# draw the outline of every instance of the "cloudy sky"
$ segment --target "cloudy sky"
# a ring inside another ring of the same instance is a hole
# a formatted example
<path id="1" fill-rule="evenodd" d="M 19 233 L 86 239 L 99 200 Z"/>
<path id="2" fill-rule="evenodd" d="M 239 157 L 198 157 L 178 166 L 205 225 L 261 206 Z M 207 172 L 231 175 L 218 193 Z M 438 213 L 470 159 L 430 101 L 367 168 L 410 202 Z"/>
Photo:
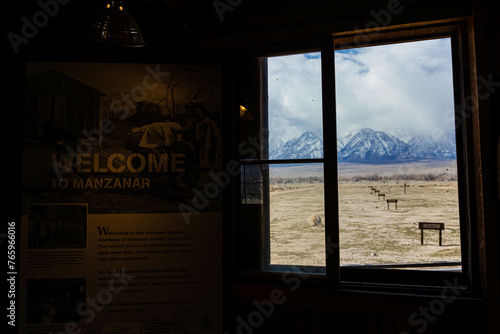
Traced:
<path id="1" fill-rule="evenodd" d="M 337 51 L 335 57 L 337 112 L 338 133 L 342 134 L 350 130 L 368 127 L 378 130 L 395 129 L 422 132 L 443 131 L 448 132 L 454 129 L 453 110 L 453 94 L 450 39 L 440 39 L 360 48 Z M 321 131 L 321 64 L 320 53 L 269 58 L 269 101 L 271 138 L 276 137 L 287 140 L 297 137 L 305 131 Z"/>

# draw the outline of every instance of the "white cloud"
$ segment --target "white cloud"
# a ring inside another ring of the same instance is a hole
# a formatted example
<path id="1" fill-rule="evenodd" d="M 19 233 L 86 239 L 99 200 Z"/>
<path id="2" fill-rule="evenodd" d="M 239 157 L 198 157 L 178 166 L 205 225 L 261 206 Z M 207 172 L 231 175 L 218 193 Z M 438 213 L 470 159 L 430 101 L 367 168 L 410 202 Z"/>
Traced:
<path id="1" fill-rule="evenodd" d="M 312 55 L 300 55 L 268 58 L 269 108 L 269 120 L 270 136 L 279 138 L 286 140 L 297 137 L 305 131 L 315 131 L 321 129 L 322 111 L 321 70 L 321 59 Z"/>
<path id="2" fill-rule="evenodd" d="M 360 48 L 335 52 L 336 78 L 337 121 L 339 134 L 354 128 L 369 127 L 380 130 L 385 129 L 412 130 L 422 132 L 445 128 L 446 132 L 453 130 L 453 93 L 450 39 L 440 39 Z M 271 137 L 277 136 L 284 140 L 296 137 L 305 131 L 314 131 L 321 128 L 321 66 L 319 58 L 303 55 L 269 58 L 269 87 L 270 125 Z"/>
<path id="3" fill-rule="evenodd" d="M 452 120 L 446 113 L 453 113 L 453 93 L 450 43 L 449 39 L 441 39 L 361 48 L 356 52 L 336 53 L 336 70 L 337 112 L 339 133 L 348 128 L 370 127 L 377 129 L 396 129 L 421 131 L 430 131 L 445 126 L 452 130 L 453 122 L 445 124 L 444 120 Z"/>

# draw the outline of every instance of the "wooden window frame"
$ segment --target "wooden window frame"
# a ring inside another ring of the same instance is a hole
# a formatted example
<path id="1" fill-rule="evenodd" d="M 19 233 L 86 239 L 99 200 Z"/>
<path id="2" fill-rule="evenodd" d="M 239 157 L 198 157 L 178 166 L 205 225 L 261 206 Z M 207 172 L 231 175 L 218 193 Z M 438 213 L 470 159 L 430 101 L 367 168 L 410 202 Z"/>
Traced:
<path id="1" fill-rule="evenodd" d="M 254 48 L 252 54 L 246 54 L 247 59 L 267 58 L 273 56 L 321 51 L 322 71 L 324 158 L 306 162 L 318 162 L 324 165 L 325 209 L 326 222 L 325 227 L 325 245 L 339 245 L 338 206 L 333 204 L 338 203 L 337 172 L 335 89 L 335 73 L 334 54 L 336 50 L 343 49 L 449 37 L 452 42 L 452 53 L 455 105 L 455 116 L 461 119 L 456 132 L 457 164 L 459 179 L 459 197 L 462 267 L 462 273 L 441 271 L 382 269 L 368 266 L 350 267 L 341 266 L 339 248 L 328 249 L 324 270 L 319 270 L 315 267 L 301 266 L 308 276 L 307 285 L 338 289 L 346 289 L 388 291 L 411 291 L 420 293 L 437 291 L 451 281 L 458 280 L 464 295 L 476 296 L 480 288 L 481 266 L 482 260 L 478 240 L 483 222 L 476 220 L 479 205 L 475 179 L 476 166 L 474 157 L 477 151 L 474 141 L 473 123 L 477 110 L 465 110 L 465 98 L 477 99 L 477 93 L 473 88 L 473 63 L 471 59 L 469 28 L 467 21 L 445 22 L 417 24 L 366 31 L 353 31 L 345 33 L 335 33 L 325 37 L 303 41 L 297 41 Z M 256 252 L 259 261 L 250 260 L 253 264 L 247 267 L 244 262 L 250 257 L 237 257 L 246 251 L 236 252 L 237 276 L 245 281 L 250 279 L 254 282 L 278 282 L 283 279 L 283 273 L 294 272 L 295 266 L 286 266 L 269 268 L 266 263 L 269 250 L 269 226 L 262 220 L 240 215 L 246 232 L 256 226 L 257 232 L 253 235 L 254 247 L 261 250 Z M 266 97 L 261 90 L 268 90 L 262 77 L 267 77 L 265 64 L 260 60 L 257 66 L 263 75 L 254 81 L 260 83 L 258 95 L 253 96 L 258 100 L 259 108 L 265 108 Z M 258 164 L 268 164 L 273 162 L 265 158 L 242 163 Z M 243 235 L 236 233 L 236 239 L 240 240 Z M 242 102 L 242 96 L 237 94 L 237 99 Z"/>

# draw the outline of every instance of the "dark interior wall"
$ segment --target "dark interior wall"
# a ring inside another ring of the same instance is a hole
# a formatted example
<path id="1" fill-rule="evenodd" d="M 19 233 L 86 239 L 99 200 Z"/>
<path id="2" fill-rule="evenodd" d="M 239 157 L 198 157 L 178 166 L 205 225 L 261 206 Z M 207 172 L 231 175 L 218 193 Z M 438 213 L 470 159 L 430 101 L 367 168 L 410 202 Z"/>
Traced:
<path id="1" fill-rule="evenodd" d="M 500 295 L 499 289 L 500 283 L 499 267 L 500 251 L 498 244 L 500 240 L 500 230 L 497 225 L 500 220 L 500 83 L 500 34 L 500 26 L 493 13 L 498 11 L 500 7 L 498 2 L 480 1 L 476 6 L 478 29 L 479 40 L 482 45 L 479 53 L 481 58 L 478 62 L 478 70 L 489 77 L 494 82 L 490 97 L 486 102 L 486 108 L 490 107 L 490 124 L 484 132 L 483 145 L 486 149 L 483 154 L 487 155 L 486 165 L 492 167 L 487 169 L 485 177 L 487 185 L 484 192 L 484 196 L 489 199 L 490 205 L 485 214 L 491 217 L 488 232 L 491 238 L 486 247 L 485 251 L 491 264 L 489 284 L 490 307 L 489 312 L 490 319 L 497 318 L 500 313 L 499 307 Z M 500 328 L 499 323 L 492 321 L 495 325 L 497 329 Z"/>
<path id="2" fill-rule="evenodd" d="M 19 203 L 20 193 L 21 136 L 24 122 L 25 77 L 24 66 L 26 61 L 42 61 L 161 62 L 229 64 L 240 55 L 262 45 L 317 37 L 332 33 L 365 28 L 368 23 L 396 25 L 453 18 L 469 17 L 473 19 L 477 68 L 478 75 L 500 82 L 498 4 L 490 1 L 448 0 L 400 0 L 400 6 L 405 9 L 396 15 L 381 17 L 391 1 L 330 1 L 326 0 L 294 1 L 234 0 L 232 10 L 219 15 L 212 1 L 200 1 L 174 9 L 167 6 L 170 1 L 149 1 L 130 3 L 129 9 L 143 29 L 148 46 L 141 49 L 118 48 L 97 44 L 80 38 L 77 33 L 79 23 L 100 1 L 72 2 L 60 6 L 58 13 L 15 53 L 8 39 L 2 39 L 2 86 L 4 94 L 5 129 L 2 133 L 3 153 L 2 174 L 9 184 L 5 191 L 10 195 L 3 202 L 2 218 L 16 220 L 20 213 Z M 251 318 L 256 308 L 254 301 L 265 301 L 277 286 L 246 283 L 233 284 L 230 271 L 224 283 L 227 288 L 225 311 L 228 333 L 245 333 L 243 322 L 253 321 L 260 324 L 251 328 L 253 333 L 394 333 L 417 328 L 409 323 L 409 315 L 432 302 L 432 297 L 357 293 L 342 291 L 324 293 L 314 289 L 301 289 L 296 292 L 287 291 L 287 302 L 273 307 L 272 316 L 264 317 L 261 324 L 258 317 Z M 482 164 L 480 177 L 484 202 L 485 237 L 483 247 L 485 259 L 484 298 L 464 299 L 452 304 L 441 316 L 430 321 L 425 333 L 497 333 L 500 323 L 498 317 L 500 300 L 498 266 L 500 233 L 498 227 L 500 212 L 498 161 L 500 118 L 500 87 L 492 92 L 491 98 L 481 101 L 480 141 Z M 12 7 L 3 23 L 3 34 L 22 31 L 22 16 L 29 17 L 39 9 L 37 2 L 16 2 Z M 229 87 L 225 98 L 230 107 L 234 91 Z M 224 245 L 230 250 L 232 239 Z M 231 256 L 227 256 L 227 263 L 231 263 Z"/>

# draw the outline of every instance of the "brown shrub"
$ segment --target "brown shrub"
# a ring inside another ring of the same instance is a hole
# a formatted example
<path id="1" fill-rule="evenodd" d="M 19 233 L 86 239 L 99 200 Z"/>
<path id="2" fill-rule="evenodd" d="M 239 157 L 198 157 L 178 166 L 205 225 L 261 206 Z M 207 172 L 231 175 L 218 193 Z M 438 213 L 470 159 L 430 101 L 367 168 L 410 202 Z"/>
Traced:
<path id="1" fill-rule="evenodd" d="M 310 226 L 323 226 L 322 220 L 320 216 L 316 215 L 311 215 L 308 220 Z"/>

